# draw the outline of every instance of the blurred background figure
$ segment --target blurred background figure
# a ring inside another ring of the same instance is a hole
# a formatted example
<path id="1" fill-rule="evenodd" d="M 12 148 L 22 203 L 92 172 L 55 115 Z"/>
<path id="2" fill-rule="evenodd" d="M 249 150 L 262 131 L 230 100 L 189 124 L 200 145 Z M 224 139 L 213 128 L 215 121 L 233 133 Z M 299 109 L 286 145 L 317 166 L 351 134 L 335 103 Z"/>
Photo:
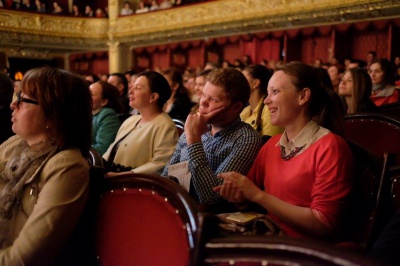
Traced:
<path id="1" fill-rule="evenodd" d="M 400 91 L 395 88 L 394 74 L 394 70 L 393 66 L 390 61 L 384 58 L 380 58 L 371 64 L 369 70 L 369 74 L 371 78 L 373 86 L 372 87 L 372 92 L 371 99 L 375 105 L 380 106 L 386 104 L 394 103 L 399 102 L 400 98 Z"/>
<path id="2" fill-rule="evenodd" d="M 91 90 L 93 104 L 92 109 L 92 142 L 91 146 L 98 151 L 99 154 L 104 154 L 107 150 L 109 146 L 114 140 L 120 126 L 120 121 L 117 114 L 121 112 L 123 108 L 119 100 L 119 94 L 117 88 L 109 83 L 102 81 L 98 81 L 90 85 L 90 92 Z"/>
<path id="3" fill-rule="evenodd" d="M 6 73 L 0 71 L 0 129 L 0 144 L 2 143 L 14 134 L 12 130 L 11 113 L 10 105 L 12 101 L 14 91 L 13 84 L 11 80 Z"/>
<path id="4" fill-rule="evenodd" d="M 346 71 L 340 82 L 338 94 L 342 97 L 344 108 L 347 114 L 362 112 L 376 112 L 379 110 L 374 103 L 370 100 L 370 96 L 372 91 L 372 85 L 371 78 L 365 70 L 352 68 Z"/>

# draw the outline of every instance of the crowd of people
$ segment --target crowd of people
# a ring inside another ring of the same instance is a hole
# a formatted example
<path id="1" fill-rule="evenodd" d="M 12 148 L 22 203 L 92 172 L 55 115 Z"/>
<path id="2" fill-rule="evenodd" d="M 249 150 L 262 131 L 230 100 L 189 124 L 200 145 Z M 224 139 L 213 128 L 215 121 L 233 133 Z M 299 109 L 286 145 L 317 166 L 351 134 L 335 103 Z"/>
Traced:
<path id="1" fill-rule="evenodd" d="M 354 157 L 343 135 L 344 115 L 361 112 L 376 112 L 379 106 L 399 102 L 399 90 L 395 84 L 396 75 L 390 62 L 383 58 L 373 58 L 368 67 L 343 68 L 337 63 L 326 68 L 308 65 L 300 62 L 278 63 L 272 69 L 266 60 L 261 64 L 253 64 L 249 57 L 232 65 L 225 61 L 224 67 L 209 63 L 197 73 L 189 69 L 183 73 L 174 67 L 158 71 L 148 70 L 136 74 L 131 71 L 102 76 L 90 75 L 82 76 L 52 67 L 42 67 L 29 70 L 18 85 L 13 83 L 5 73 L 0 73 L 0 112 L 1 116 L 0 163 L 0 265 L 33 264 L 45 265 L 59 259 L 83 210 L 88 192 L 89 166 L 86 160 L 90 147 L 95 149 L 105 160 L 107 167 L 105 178 L 115 178 L 125 171 L 156 174 L 166 177 L 175 177 L 199 205 L 202 210 L 215 214 L 247 210 L 256 206 L 289 237 L 315 238 L 326 241 L 338 240 L 345 222 L 343 215 L 349 207 L 348 198 L 354 186 L 353 179 Z M 179 135 L 173 120 L 180 120 L 185 124 L 183 133 Z"/>
<path id="2" fill-rule="evenodd" d="M 83 7 L 77 4 L 73 4 L 71 10 L 68 10 L 68 7 L 63 5 L 57 1 L 48 2 L 50 1 L 32 0 L 0 0 L 0 8 L 7 8 L 17 10 L 35 12 L 78 17 L 89 17 L 104 18 L 108 17 L 108 6 L 94 7 L 88 4 Z M 171 8 L 176 6 L 207 1 L 208 0 L 139 0 L 138 2 L 134 1 L 125 1 L 120 11 L 120 16 L 124 16 L 143 13 L 158 10 Z"/>

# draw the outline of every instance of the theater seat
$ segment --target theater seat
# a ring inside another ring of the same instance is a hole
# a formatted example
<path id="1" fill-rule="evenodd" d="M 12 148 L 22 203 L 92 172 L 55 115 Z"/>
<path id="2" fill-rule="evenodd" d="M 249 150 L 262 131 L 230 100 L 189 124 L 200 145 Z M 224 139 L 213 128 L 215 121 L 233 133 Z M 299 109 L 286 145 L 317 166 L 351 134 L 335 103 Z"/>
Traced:
<path id="1" fill-rule="evenodd" d="M 185 122 L 181 120 L 177 119 L 172 119 L 175 124 L 178 131 L 179 136 L 181 136 L 183 134 L 184 130 L 184 128 Z"/>
<path id="2" fill-rule="evenodd" d="M 197 206 L 184 189 L 170 179 L 149 175 L 128 173 L 121 177 L 107 179 L 99 203 L 96 230 L 96 249 L 100 265 L 139 265 L 143 266 L 164 265 L 194 265 L 197 259 L 198 225 L 198 219 Z"/>
<path id="3" fill-rule="evenodd" d="M 274 265 L 288 265 L 307 266 L 311 265 L 316 266 L 324 266 L 328 265 L 333 266 L 357 266 L 355 265 L 372 266 L 379 265 L 378 263 L 359 254 L 345 249 L 333 246 L 327 243 L 308 239 L 301 239 L 272 236 L 262 236 L 240 235 L 213 239 L 206 243 L 205 248 L 204 265 L 232 266 L 235 265 L 239 266 Z"/>

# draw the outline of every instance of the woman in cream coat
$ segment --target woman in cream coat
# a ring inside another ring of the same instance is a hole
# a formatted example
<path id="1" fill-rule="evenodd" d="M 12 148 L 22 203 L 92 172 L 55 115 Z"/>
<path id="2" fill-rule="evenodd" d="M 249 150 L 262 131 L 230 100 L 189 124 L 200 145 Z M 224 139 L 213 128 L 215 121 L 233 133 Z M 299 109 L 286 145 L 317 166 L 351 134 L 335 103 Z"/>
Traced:
<path id="1" fill-rule="evenodd" d="M 65 261 L 59 256 L 64 249 L 68 249 L 68 241 L 81 215 L 87 200 L 89 177 L 89 165 L 85 158 L 89 153 L 91 134 L 91 98 L 88 86 L 85 80 L 66 71 L 48 67 L 29 70 L 22 79 L 22 91 L 17 94 L 17 99 L 11 103 L 12 115 L 12 128 L 16 135 L 3 143 L 0 147 L 0 265 L 52 265 L 56 260 Z"/>
<path id="2" fill-rule="evenodd" d="M 118 132 L 115 140 L 103 156 L 108 162 L 122 165 L 127 167 L 131 167 L 133 172 L 138 173 L 154 173 L 162 171 L 162 170 L 171 157 L 178 139 L 178 133 L 175 125 L 169 115 L 162 111 L 164 105 L 171 95 L 171 89 L 166 79 L 160 74 L 154 71 L 145 71 L 139 74 L 134 86 L 130 89 L 129 94 L 130 106 L 139 111 L 140 115 L 134 115 L 127 119 L 121 126 Z M 105 177 L 111 177 L 119 175 L 115 172 L 109 172 Z"/>

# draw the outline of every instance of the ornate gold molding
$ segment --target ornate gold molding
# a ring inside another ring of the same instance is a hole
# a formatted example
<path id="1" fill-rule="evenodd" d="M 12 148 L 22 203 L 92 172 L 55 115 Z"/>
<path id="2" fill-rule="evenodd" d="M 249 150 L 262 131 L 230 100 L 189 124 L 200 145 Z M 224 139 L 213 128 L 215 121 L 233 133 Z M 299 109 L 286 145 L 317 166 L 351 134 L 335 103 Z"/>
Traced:
<path id="1" fill-rule="evenodd" d="M 269 32 L 277 30 L 296 28 L 314 25 L 324 25 L 363 20 L 367 20 L 396 17 L 400 17 L 400 1 L 396 0 L 262 0 L 219 0 L 210 2 L 180 7 L 130 16 L 107 19 L 65 17 L 42 14 L 29 13 L 0 9 L 0 50 L 11 49 L 34 51 L 38 49 L 38 54 L 56 54 L 103 50 L 108 50 L 107 42 L 118 42 L 131 48 L 156 44 L 223 36 L 235 35 L 258 32 Z"/>

